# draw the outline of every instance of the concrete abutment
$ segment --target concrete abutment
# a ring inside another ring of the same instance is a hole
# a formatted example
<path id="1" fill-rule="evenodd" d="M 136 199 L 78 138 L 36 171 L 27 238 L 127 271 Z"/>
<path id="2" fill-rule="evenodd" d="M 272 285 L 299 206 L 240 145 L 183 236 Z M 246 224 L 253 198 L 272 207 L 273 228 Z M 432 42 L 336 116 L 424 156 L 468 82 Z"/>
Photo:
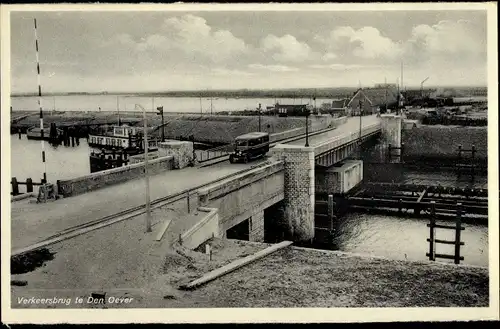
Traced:
<path id="1" fill-rule="evenodd" d="M 279 144 L 273 148 L 273 157 L 284 162 L 285 177 L 284 182 L 284 211 L 286 235 L 292 237 L 294 241 L 309 241 L 314 238 L 314 217 L 315 195 L 315 182 L 314 178 L 315 162 L 314 148 Z"/>

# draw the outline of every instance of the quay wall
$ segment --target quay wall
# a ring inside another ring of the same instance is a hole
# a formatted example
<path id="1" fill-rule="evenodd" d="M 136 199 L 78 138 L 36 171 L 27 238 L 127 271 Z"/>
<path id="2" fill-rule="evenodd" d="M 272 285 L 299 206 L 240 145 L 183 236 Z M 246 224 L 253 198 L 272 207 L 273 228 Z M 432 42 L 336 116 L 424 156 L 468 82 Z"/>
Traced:
<path id="1" fill-rule="evenodd" d="M 69 197 L 96 190 L 100 188 L 124 182 L 138 177 L 139 176 L 144 174 L 144 162 L 120 167 L 98 172 L 72 179 L 57 181 L 58 191 L 59 194 L 65 197 Z M 149 162 L 148 167 L 149 174 L 154 174 L 173 169 L 174 165 L 174 156 L 167 156 L 155 159 Z"/>
<path id="2" fill-rule="evenodd" d="M 417 127 L 402 130 L 402 143 L 404 143 L 404 148 L 403 152 L 405 159 L 421 157 L 445 158 L 450 157 L 456 157 L 458 154 L 458 147 L 460 143 L 463 149 L 471 150 L 472 145 L 475 145 L 477 151 L 475 156 L 479 159 L 486 159 L 488 151 L 487 148 L 487 127 L 473 127 L 451 126 L 422 125 Z M 463 155 L 470 158 L 470 152 Z"/>

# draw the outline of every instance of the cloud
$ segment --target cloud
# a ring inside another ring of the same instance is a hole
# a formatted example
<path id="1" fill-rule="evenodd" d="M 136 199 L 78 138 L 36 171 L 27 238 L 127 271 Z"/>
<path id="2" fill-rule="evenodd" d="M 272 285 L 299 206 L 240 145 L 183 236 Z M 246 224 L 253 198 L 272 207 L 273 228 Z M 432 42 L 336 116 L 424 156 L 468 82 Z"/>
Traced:
<path id="1" fill-rule="evenodd" d="M 137 41 L 127 34 L 122 34 L 118 35 L 110 42 L 104 44 L 108 46 L 115 44 L 125 45 L 131 47 L 134 51 L 141 52 L 145 52 L 156 51 L 161 53 L 165 56 L 174 55 L 174 59 L 197 59 L 204 58 L 216 62 L 225 61 L 247 51 L 248 47 L 243 40 L 236 37 L 229 31 L 225 30 L 214 30 L 207 23 L 206 19 L 190 14 L 179 17 L 175 17 L 169 18 L 164 21 L 159 33 L 146 36 Z"/>
<path id="2" fill-rule="evenodd" d="M 325 53 L 322 57 L 323 62 L 324 61 L 329 61 L 337 58 L 339 57 L 335 54 L 331 52 L 329 52 Z"/>
<path id="3" fill-rule="evenodd" d="M 310 60 L 315 58 L 319 55 L 314 52 L 308 44 L 297 40 L 294 36 L 288 34 L 280 37 L 270 34 L 261 40 L 261 49 L 267 53 L 272 53 L 272 57 L 277 61 L 292 62 L 300 62 Z"/>
<path id="4" fill-rule="evenodd" d="M 435 25 L 421 25 L 415 26 L 412 30 L 411 38 L 407 42 L 407 54 L 434 56 L 453 56 L 458 57 L 462 56 L 473 57 L 478 57 L 486 54 L 487 49 L 485 39 L 486 31 L 466 20 L 451 21 L 445 20 Z"/>
<path id="5" fill-rule="evenodd" d="M 378 29 L 370 26 L 364 27 L 357 30 L 347 26 L 343 26 L 337 28 L 332 31 L 329 38 L 324 39 L 332 49 L 339 45 L 345 45 L 352 49 L 353 54 L 358 57 L 371 59 L 380 58 L 393 58 L 401 55 L 402 49 L 401 45 L 382 35 Z"/>
<path id="6" fill-rule="evenodd" d="M 248 67 L 252 69 L 261 70 L 267 70 L 275 72 L 291 72 L 298 71 L 298 68 L 282 65 L 271 65 L 253 64 L 249 64 Z"/>
<path id="7" fill-rule="evenodd" d="M 356 64 L 315 64 L 308 67 L 312 68 L 317 69 L 322 69 L 341 70 L 345 70 L 363 68 L 367 68 L 367 66 L 360 65 Z"/>
<path id="8" fill-rule="evenodd" d="M 213 68 L 215 69 L 211 69 L 211 73 L 215 74 L 213 75 L 224 76 L 254 76 L 254 73 L 240 70 L 235 69 L 217 68 Z"/>

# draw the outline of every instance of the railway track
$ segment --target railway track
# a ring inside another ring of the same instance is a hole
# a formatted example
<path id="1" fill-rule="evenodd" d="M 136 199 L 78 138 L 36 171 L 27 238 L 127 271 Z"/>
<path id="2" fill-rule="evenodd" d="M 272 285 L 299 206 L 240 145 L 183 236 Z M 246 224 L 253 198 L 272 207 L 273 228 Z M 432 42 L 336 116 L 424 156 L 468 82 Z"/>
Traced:
<path id="1" fill-rule="evenodd" d="M 73 226 L 62 231 L 54 235 L 48 237 L 41 241 L 25 247 L 17 249 L 12 251 L 11 256 L 16 256 L 60 242 L 71 238 L 76 237 L 95 230 L 132 218 L 145 213 L 145 204 L 130 208 L 114 214 L 110 215 L 78 225 Z M 269 162 L 265 161 L 252 166 L 251 167 L 228 175 L 204 184 L 201 184 L 195 187 L 178 192 L 174 194 L 156 199 L 151 202 L 151 209 L 156 209 L 176 202 L 186 198 L 190 194 L 201 188 L 217 183 L 238 175 L 245 173 L 268 163 Z"/>

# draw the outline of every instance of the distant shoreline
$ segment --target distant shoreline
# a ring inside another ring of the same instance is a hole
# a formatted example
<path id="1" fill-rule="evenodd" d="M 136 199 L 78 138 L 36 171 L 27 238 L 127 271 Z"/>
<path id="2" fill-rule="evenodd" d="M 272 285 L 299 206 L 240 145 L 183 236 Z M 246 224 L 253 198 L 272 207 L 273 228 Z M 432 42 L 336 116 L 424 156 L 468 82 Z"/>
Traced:
<path id="1" fill-rule="evenodd" d="M 349 97 L 358 90 L 358 87 L 341 87 L 335 88 L 304 88 L 282 89 L 264 89 L 260 90 L 256 89 L 224 90 L 201 90 L 179 91 L 149 92 L 67 92 L 45 93 L 43 97 L 68 96 L 121 96 L 144 97 L 193 97 L 197 98 L 202 97 L 245 98 L 307 98 L 311 97 L 321 98 L 344 97 Z M 460 94 L 460 91 L 466 91 L 472 92 L 477 96 L 481 96 L 486 95 L 488 87 L 484 86 L 454 87 L 426 87 L 425 92 L 440 90 L 453 90 Z M 12 93 L 10 97 L 34 97 L 39 96 L 35 93 Z M 406 91 L 420 91 L 420 87 L 409 87 Z M 468 97 L 456 95 L 455 97 Z"/>

